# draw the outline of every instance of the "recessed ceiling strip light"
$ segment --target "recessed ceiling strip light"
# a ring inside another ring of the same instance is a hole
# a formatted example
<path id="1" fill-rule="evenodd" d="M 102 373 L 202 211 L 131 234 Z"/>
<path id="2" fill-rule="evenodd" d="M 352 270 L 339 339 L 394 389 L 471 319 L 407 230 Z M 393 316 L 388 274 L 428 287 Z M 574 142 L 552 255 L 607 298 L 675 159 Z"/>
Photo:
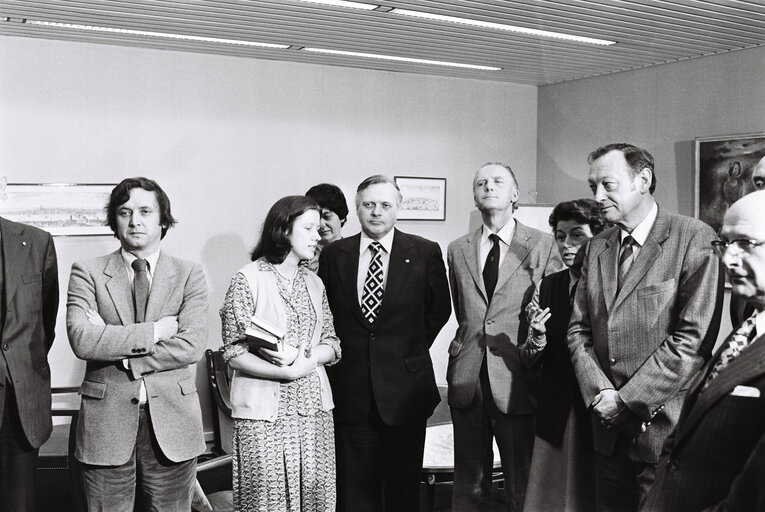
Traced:
<path id="1" fill-rule="evenodd" d="M 344 0 L 298 0 L 304 2 L 313 3 L 331 6 L 351 8 L 367 10 L 373 10 L 379 7 L 378 5 L 357 2 Z"/>
<path id="2" fill-rule="evenodd" d="M 498 67 L 475 65 L 442 61 L 402 57 L 386 55 L 367 53 L 315 48 L 304 48 L 302 51 L 335 55 L 369 58 L 405 62 L 409 63 L 424 64 L 462 68 L 489 71 L 497 71 L 503 69 Z"/>
<path id="3" fill-rule="evenodd" d="M 535 29 L 511 25 L 476 20 L 465 18 L 443 15 L 429 13 L 404 9 L 394 8 L 391 13 L 431 20 L 438 21 L 456 23 L 492 29 L 508 31 L 536 36 L 560 39 L 565 40 L 600 45 L 615 45 L 616 41 L 605 40 Z"/>
<path id="4" fill-rule="evenodd" d="M 26 24 L 68 29 L 99 32 L 154 37 L 187 41 L 204 42 L 257 47 L 277 49 L 288 49 L 289 45 L 267 43 L 248 41 L 217 38 L 157 32 L 96 26 L 74 24 L 32 20 L 26 20 Z"/>

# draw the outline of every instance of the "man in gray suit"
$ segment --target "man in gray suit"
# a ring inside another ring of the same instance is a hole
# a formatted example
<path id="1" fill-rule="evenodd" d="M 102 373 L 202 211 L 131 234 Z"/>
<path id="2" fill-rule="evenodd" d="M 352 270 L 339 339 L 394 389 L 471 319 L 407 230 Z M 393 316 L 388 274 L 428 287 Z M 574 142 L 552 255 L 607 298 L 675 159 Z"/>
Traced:
<path id="1" fill-rule="evenodd" d="M 34 512 L 34 474 L 39 448 L 50 436 L 52 432 L 50 374 L 47 356 L 54 339 L 59 293 L 56 252 L 51 234 L 36 228 L 0 218 L 0 342 L 2 349 L 0 366 L 0 512 Z"/>
<path id="2" fill-rule="evenodd" d="M 196 473 L 196 458 L 205 448 L 200 406 L 191 365 L 200 359 L 206 345 L 207 287 L 201 265 L 160 253 L 160 240 L 175 223 L 167 196 L 157 183 L 145 178 L 128 178 L 113 189 L 107 208 L 107 220 L 122 248 L 102 257 L 74 263 L 69 284 L 67 310 L 67 332 L 75 355 L 87 362 L 85 377 L 80 388 L 82 401 L 77 430 L 76 458 L 83 463 L 83 476 L 88 511 L 132 512 L 137 492 L 147 511 L 189 512 Z"/>
<path id="3" fill-rule="evenodd" d="M 449 280 L 459 328 L 449 348 L 450 357 L 447 371 L 448 395 L 454 427 L 454 470 L 453 511 L 481 511 L 490 508 L 490 490 L 493 462 L 492 437 L 496 439 L 503 465 L 508 510 L 519 511 L 523 508 L 534 436 L 533 415 L 537 404 L 531 392 L 537 372 L 527 369 L 519 358 L 517 346 L 526 337 L 519 329 L 522 302 L 525 294 L 545 276 L 560 270 L 563 266 L 551 235 L 528 227 L 512 218 L 519 192 L 516 177 L 508 165 L 489 162 L 478 169 L 473 182 L 474 201 L 482 216 L 483 226 L 453 242 L 448 247 Z"/>
<path id="4" fill-rule="evenodd" d="M 653 158 L 647 151 L 628 144 L 618 143 L 601 147 L 589 155 L 589 183 L 607 221 L 616 225 L 592 238 L 583 266 L 568 333 L 569 350 L 583 397 L 592 410 L 594 446 L 596 453 L 596 500 L 599 511 L 635 511 L 652 483 L 662 444 L 676 423 L 689 381 L 709 356 L 718 333 L 722 301 L 722 274 L 709 244 L 717 238 L 710 227 L 695 219 L 671 213 L 657 206 L 653 198 L 656 181 Z"/>

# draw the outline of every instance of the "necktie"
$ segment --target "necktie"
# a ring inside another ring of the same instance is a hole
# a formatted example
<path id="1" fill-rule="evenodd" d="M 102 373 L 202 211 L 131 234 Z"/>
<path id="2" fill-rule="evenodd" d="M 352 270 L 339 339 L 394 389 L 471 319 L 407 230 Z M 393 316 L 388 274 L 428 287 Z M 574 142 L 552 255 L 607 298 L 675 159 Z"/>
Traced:
<path id="1" fill-rule="evenodd" d="M 145 321 L 145 315 L 150 286 L 148 278 L 148 262 L 144 259 L 137 259 L 132 262 L 131 266 L 135 272 L 134 283 L 134 293 L 135 319 L 136 323 L 141 323 Z"/>
<path id="2" fill-rule="evenodd" d="M 756 312 L 746 320 L 730 337 L 726 343 L 725 348 L 720 352 L 720 356 L 710 372 L 701 390 L 704 391 L 709 385 L 712 380 L 724 369 L 747 347 L 751 340 L 754 331 Z"/>
<path id="3" fill-rule="evenodd" d="M 374 240 L 369 246 L 372 256 L 364 284 L 362 295 L 361 309 L 363 314 L 370 324 L 374 325 L 377 316 L 381 305 L 383 292 L 382 245 L 378 242 Z"/>
<path id="4" fill-rule="evenodd" d="M 622 246 L 619 259 L 618 276 L 618 287 L 620 289 L 626 277 L 626 274 L 630 267 L 632 262 L 633 248 L 634 239 L 628 235 L 622 242 Z"/>
<path id="5" fill-rule="evenodd" d="M 489 239 L 494 243 L 487 256 L 483 270 L 483 278 L 488 300 L 490 302 L 497 283 L 498 277 L 500 250 L 499 244 L 500 240 L 498 236 L 493 233 L 489 235 Z"/>

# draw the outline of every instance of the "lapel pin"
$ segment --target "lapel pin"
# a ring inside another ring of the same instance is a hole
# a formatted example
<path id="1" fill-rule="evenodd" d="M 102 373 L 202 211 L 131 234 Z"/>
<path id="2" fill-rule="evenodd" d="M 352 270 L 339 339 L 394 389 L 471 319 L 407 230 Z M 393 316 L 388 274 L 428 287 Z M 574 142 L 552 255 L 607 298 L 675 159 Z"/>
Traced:
<path id="1" fill-rule="evenodd" d="M 27 245 L 27 242 L 26 241 L 22 241 L 22 245 L 25 246 Z"/>
<path id="2" fill-rule="evenodd" d="M 405 263 L 409 263 L 411 261 L 409 259 L 405 259 Z"/>

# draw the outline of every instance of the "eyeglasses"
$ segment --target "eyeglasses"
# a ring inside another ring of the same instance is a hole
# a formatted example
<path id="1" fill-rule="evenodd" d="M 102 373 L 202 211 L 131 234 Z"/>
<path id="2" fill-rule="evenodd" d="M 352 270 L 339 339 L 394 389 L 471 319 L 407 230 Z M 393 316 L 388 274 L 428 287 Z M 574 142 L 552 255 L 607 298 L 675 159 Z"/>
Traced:
<path id="1" fill-rule="evenodd" d="M 730 241 L 716 240 L 711 242 L 712 248 L 717 256 L 722 259 L 731 245 L 737 248 L 737 254 L 750 253 L 754 248 L 765 244 L 765 240 L 759 241 L 752 239 L 738 239 Z"/>

